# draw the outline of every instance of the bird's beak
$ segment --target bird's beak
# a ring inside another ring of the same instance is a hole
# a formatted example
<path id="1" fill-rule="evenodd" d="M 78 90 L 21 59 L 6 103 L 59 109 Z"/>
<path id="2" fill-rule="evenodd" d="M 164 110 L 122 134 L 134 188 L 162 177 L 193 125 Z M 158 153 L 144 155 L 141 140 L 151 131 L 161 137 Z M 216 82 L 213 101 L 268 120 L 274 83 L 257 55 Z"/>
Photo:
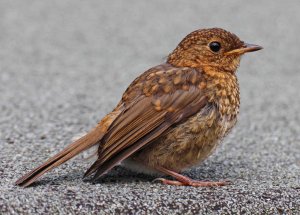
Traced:
<path id="1" fill-rule="evenodd" d="M 263 47 L 261 46 L 252 44 L 244 43 L 244 45 L 240 48 L 235 49 L 225 53 L 225 55 L 238 54 L 240 55 L 248 52 L 252 52 L 257 51 L 263 49 Z"/>

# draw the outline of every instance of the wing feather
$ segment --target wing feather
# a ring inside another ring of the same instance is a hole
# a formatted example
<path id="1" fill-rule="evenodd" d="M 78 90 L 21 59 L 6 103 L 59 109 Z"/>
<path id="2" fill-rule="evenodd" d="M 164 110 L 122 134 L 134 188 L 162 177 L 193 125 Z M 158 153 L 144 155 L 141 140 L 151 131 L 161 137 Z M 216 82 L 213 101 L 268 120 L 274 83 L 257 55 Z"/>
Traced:
<path id="1" fill-rule="evenodd" d="M 112 168 L 126 158 L 155 140 L 158 137 L 165 132 L 172 126 L 183 121 L 200 111 L 207 103 L 207 98 L 201 89 L 193 83 L 190 83 L 187 77 L 189 77 L 196 72 L 194 71 L 187 71 L 183 73 L 182 80 L 184 80 L 184 85 L 171 85 L 170 92 L 165 92 L 156 85 L 160 78 L 154 77 L 152 83 L 151 80 L 147 80 L 147 86 L 150 85 L 154 89 L 160 89 L 148 96 L 144 93 L 136 94 L 132 97 L 128 96 L 131 93 L 129 89 L 123 97 L 127 97 L 127 104 L 125 110 L 115 119 L 110 128 L 104 137 L 98 151 L 99 155 L 97 160 L 86 173 L 85 176 L 89 175 L 94 172 L 96 172 L 94 178 L 96 179 Z M 139 83 L 137 80 L 135 83 Z"/>

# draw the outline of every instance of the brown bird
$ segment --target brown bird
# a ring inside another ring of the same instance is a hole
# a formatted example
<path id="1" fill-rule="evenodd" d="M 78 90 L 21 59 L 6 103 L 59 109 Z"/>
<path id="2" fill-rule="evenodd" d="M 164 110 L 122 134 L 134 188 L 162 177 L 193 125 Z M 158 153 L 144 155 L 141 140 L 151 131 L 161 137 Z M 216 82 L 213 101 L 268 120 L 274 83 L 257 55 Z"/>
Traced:
<path id="1" fill-rule="evenodd" d="M 225 181 L 216 182 L 196 181 L 180 174 L 184 170 L 199 164 L 211 154 L 219 143 L 228 133 L 236 123 L 240 103 L 238 82 L 235 73 L 239 65 L 241 57 L 244 53 L 260 50 L 261 46 L 248 44 L 240 40 L 236 35 L 219 28 L 196 30 L 185 37 L 168 57 L 166 63 L 154 67 L 145 72 L 133 81 L 123 95 L 121 100 L 114 110 L 103 118 L 95 128 L 83 137 L 73 143 L 41 165 L 19 179 L 15 184 L 26 187 L 36 181 L 40 176 L 70 159 L 76 155 L 94 145 L 98 144 L 98 158 L 85 174 L 87 176 L 94 174 L 93 179 L 97 179 L 121 162 L 126 166 L 137 171 L 149 173 L 160 173 L 171 176 L 176 180 L 159 179 L 163 184 L 194 186 L 218 186 L 227 185 Z"/>

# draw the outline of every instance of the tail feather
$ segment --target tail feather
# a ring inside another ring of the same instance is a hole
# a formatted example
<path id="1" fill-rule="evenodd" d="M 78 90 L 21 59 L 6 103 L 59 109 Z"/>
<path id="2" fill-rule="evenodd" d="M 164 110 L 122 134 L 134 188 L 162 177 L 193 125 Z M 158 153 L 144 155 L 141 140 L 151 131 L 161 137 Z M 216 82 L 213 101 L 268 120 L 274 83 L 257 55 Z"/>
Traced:
<path id="1" fill-rule="evenodd" d="M 34 182 L 40 177 L 47 172 L 60 165 L 72 158 L 81 152 L 87 149 L 96 144 L 101 140 L 104 135 L 104 133 L 102 129 L 97 126 L 96 128 L 84 136 L 68 146 L 62 151 L 46 161 L 46 162 L 31 171 L 25 175 L 15 182 L 15 184 L 24 187 L 26 187 L 30 185 Z"/>

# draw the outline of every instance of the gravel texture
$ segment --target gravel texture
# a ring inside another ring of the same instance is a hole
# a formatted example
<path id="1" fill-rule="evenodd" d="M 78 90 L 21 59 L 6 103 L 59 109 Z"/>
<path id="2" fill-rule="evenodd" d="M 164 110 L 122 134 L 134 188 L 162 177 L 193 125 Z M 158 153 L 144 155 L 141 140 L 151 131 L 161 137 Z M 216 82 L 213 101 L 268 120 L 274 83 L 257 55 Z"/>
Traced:
<path id="1" fill-rule="evenodd" d="M 300 1 L 258 1 L 219 0 L 213 1 L 178 1 L 172 0 L 158 1 L 103 1 L 56 0 L 48 1 L 0 1 L 0 187 L 0 214 L 117 214 L 121 213 L 142 214 L 231 214 L 300 214 L 300 99 L 299 92 L 300 74 L 299 51 Z M 86 152 L 46 175 L 35 186 L 25 189 L 14 186 L 14 181 L 23 174 L 63 148 L 73 137 L 90 129 L 117 104 L 123 91 L 136 76 L 152 66 L 159 64 L 186 34 L 196 29 L 215 26 L 224 28 L 236 33 L 243 40 L 264 46 L 265 50 L 244 56 L 238 73 L 241 90 L 241 112 L 238 125 L 213 155 L 198 167 L 185 173 L 192 178 L 207 180 L 231 180 L 233 185 L 215 188 L 201 188 L 166 186 L 151 182 L 153 177 L 134 173 L 119 167 L 95 184 L 83 181 L 81 176 L 93 161 Z"/>

